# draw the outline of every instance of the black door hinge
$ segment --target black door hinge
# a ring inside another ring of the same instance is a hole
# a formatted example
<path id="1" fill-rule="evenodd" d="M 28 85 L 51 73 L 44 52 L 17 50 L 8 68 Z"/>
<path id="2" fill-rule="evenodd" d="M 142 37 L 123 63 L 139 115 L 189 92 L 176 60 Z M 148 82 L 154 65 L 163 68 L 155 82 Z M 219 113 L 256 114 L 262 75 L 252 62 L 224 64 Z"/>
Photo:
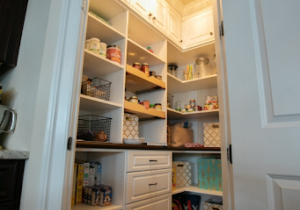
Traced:
<path id="1" fill-rule="evenodd" d="M 230 162 L 232 165 L 232 146 L 231 143 L 227 149 L 227 158 Z"/>
<path id="2" fill-rule="evenodd" d="M 72 142 L 73 138 L 71 137 L 69 137 L 68 140 L 67 146 L 67 150 L 69 150 L 69 152 L 72 148 Z"/>
<path id="3" fill-rule="evenodd" d="M 224 30 L 223 21 L 221 21 L 221 25 L 219 27 L 220 36 L 224 36 Z"/>

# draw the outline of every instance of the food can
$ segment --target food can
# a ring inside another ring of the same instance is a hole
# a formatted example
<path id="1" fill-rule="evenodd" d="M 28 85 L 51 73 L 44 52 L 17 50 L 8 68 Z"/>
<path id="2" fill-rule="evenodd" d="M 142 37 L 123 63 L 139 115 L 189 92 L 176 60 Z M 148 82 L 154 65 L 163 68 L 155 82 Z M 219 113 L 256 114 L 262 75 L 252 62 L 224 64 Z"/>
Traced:
<path id="1" fill-rule="evenodd" d="M 216 95 L 212 95 L 214 96 L 211 96 L 211 102 L 213 105 L 217 105 L 218 103 L 218 97 Z"/>
<path id="2" fill-rule="evenodd" d="M 98 53 L 100 49 L 100 40 L 97 38 L 91 38 L 89 44 L 89 50 L 93 52 Z"/>
<path id="3" fill-rule="evenodd" d="M 195 99 L 191 99 L 193 100 L 190 100 L 190 104 L 193 109 L 196 105 L 196 103 Z"/>
<path id="4" fill-rule="evenodd" d="M 186 111 L 191 112 L 195 111 L 194 110 L 193 108 L 190 108 Z"/>
<path id="5" fill-rule="evenodd" d="M 106 57 L 107 48 L 107 44 L 103 42 L 100 42 L 100 46 L 99 55 L 102 56 Z"/>
<path id="6" fill-rule="evenodd" d="M 155 79 L 162 80 L 162 76 L 158 75 L 154 77 L 157 78 Z"/>
<path id="7" fill-rule="evenodd" d="M 147 76 L 149 77 L 150 75 L 149 64 L 147 63 L 143 63 L 141 68 L 141 72 L 142 70 L 146 75 Z"/>
<path id="8" fill-rule="evenodd" d="M 205 104 L 211 104 L 211 96 L 206 96 L 206 99 L 205 102 L 206 100 Z"/>
<path id="9" fill-rule="evenodd" d="M 189 109 L 192 108 L 191 105 L 186 104 L 185 107 L 185 109 Z"/>
<path id="10" fill-rule="evenodd" d="M 135 63 L 134 62 L 132 66 L 137 69 L 140 70 L 141 70 L 141 66 L 140 63 L 136 62 Z"/>
<path id="11" fill-rule="evenodd" d="M 106 58 L 112 61 L 114 61 L 120 64 L 121 64 L 121 51 L 119 46 L 115 45 L 110 45 L 107 47 L 107 51 Z"/>
<path id="12" fill-rule="evenodd" d="M 154 109 L 155 105 L 156 104 L 150 104 L 150 109 Z"/>
<path id="13" fill-rule="evenodd" d="M 214 109 L 214 105 L 210 104 L 208 110 L 213 110 Z"/>
<path id="14" fill-rule="evenodd" d="M 162 110 L 162 107 L 160 103 L 156 103 L 154 107 L 154 109 L 158 110 Z"/>
<path id="15" fill-rule="evenodd" d="M 204 110 L 209 110 L 209 105 L 207 104 L 204 105 Z"/>
<path id="16" fill-rule="evenodd" d="M 152 71 L 150 71 L 150 76 L 156 76 L 156 72 Z"/>
<path id="17" fill-rule="evenodd" d="M 138 97 L 134 96 L 133 96 L 129 98 L 129 102 L 131 102 L 136 104 L 140 103 L 138 101 Z"/>

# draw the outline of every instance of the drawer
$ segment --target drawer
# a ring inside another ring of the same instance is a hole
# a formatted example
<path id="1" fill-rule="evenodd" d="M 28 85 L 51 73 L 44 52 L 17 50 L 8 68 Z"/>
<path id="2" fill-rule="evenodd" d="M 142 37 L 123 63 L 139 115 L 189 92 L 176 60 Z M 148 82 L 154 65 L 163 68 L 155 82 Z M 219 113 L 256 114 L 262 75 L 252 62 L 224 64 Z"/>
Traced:
<path id="1" fill-rule="evenodd" d="M 141 172 L 137 172 L 127 173 L 126 186 L 127 191 L 126 196 L 126 202 L 127 204 L 145 199 L 148 199 L 158 195 L 171 193 L 172 189 L 172 184 L 171 186 L 172 178 L 172 169 L 164 169 L 162 170 L 157 170 Z"/>
<path id="2" fill-rule="evenodd" d="M 127 172 L 138 171 L 155 170 L 159 169 L 172 168 L 172 154 L 171 152 L 167 152 L 147 151 L 128 151 L 127 156 Z"/>
<path id="3" fill-rule="evenodd" d="M 171 208 L 172 194 L 170 193 L 171 194 L 163 195 L 153 198 L 149 199 L 138 202 L 132 204 L 126 205 L 126 210 L 171 210 Z"/>

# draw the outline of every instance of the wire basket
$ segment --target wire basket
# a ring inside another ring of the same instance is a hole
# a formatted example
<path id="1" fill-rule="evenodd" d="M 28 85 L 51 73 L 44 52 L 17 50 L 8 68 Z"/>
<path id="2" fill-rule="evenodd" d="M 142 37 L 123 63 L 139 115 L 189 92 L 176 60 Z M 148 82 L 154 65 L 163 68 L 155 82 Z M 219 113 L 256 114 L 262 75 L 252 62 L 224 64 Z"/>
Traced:
<path id="1" fill-rule="evenodd" d="M 81 93 L 89 96 L 94 97 L 105 100 L 109 100 L 110 96 L 110 91 L 111 85 L 112 83 L 106 80 L 95 77 L 96 78 L 90 79 L 89 79 L 86 81 L 82 82 Z"/>
<path id="2" fill-rule="evenodd" d="M 112 118 L 105 117 L 96 115 L 80 115 L 78 119 L 77 138 L 78 139 L 82 139 L 87 141 L 91 141 L 98 140 L 97 137 L 99 133 L 103 133 L 108 136 L 106 140 L 103 139 L 99 141 L 110 141 L 110 137 L 111 123 Z"/>

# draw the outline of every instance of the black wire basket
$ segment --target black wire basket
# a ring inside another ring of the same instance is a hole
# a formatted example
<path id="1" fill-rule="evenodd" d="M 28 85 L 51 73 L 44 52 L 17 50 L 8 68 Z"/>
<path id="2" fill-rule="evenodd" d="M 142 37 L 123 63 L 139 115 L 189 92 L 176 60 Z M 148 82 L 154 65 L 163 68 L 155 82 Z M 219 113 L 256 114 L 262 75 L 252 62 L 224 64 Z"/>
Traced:
<path id="1" fill-rule="evenodd" d="M 105 117 L 96 115 L 80 115 L 78 119 L 77 138 L 78 139 L 82 139 L 86 141 L 110 141 L 110 137 L 111 123 L 112 118 Z M 99 140 L 99 136 L 101 136 L 102 134 L 102 140 Z M 104 139 L 103 136 L 107 136 Z"/>
<path id="2" fill-rule="evenodd" d="M 99 78 L 96 77 L 92 79 L 88 79 L 87 81 L 82 82 L 81 92 L 82 94 L 97 98 L 105 100 L 109 100 L 110 96 L 110 91 L 111 85 L 112 83 L 106 80 Z"/>

